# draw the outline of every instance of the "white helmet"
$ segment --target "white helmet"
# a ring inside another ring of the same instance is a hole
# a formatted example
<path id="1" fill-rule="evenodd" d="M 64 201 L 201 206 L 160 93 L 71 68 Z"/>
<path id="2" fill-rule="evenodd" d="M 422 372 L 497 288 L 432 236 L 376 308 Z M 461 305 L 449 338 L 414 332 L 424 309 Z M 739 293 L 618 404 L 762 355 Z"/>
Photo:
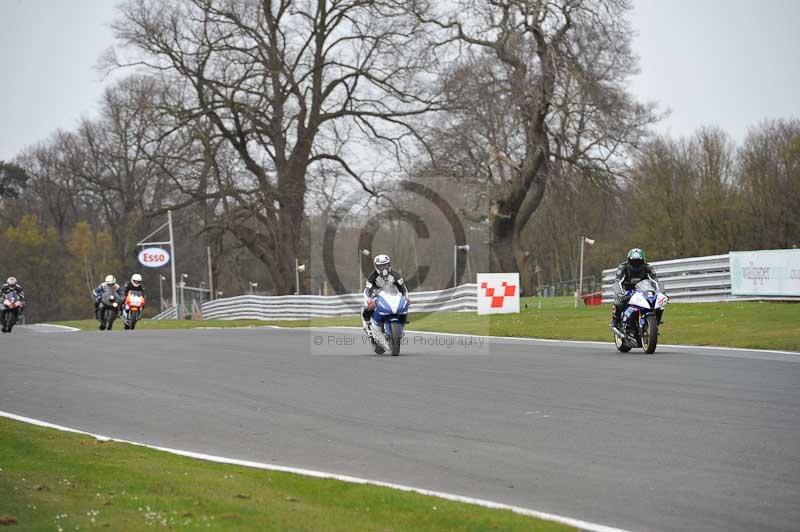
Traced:
<path id="1" fill-rule="evenodd" d="M 374 258 L 373 262 L 376 270 L 381 276 L 386 277 L 388 276 L 391 269 L 391 260 L 389 256 L 385 254 L 379 254 Z"/>
<path id="2" fill-rule="evenodd" d="M 17 282 L 17 279 L 14 277 L 12 276 L 7 279 L 7 284 L 12 287 L 16 286 Z"/>
<path id="3" fill-rule="evenodd" d="M 134 273 L 131 277 L 131 282 L 134 286 L 138 287 L 141 285 L 142 281 L 142 277 L 139 273 Z"/>
<path id="4" fill-rule="evenodd" d="M 109 274 L 105 278 L 105 284 L 108 285 L 112 285 L 116 284 L 116 280 L 114 276 Z"/>

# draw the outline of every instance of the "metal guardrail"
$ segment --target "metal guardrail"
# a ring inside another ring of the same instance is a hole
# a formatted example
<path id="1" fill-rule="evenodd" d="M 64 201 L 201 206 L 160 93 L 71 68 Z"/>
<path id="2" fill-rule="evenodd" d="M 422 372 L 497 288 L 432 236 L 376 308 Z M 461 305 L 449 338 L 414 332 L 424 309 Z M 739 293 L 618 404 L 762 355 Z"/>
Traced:
<path id="1" fill-rule="evenodd" d="M 728 254 L 661 261 L 650 263 L 656 270 L 661 288 L 672 300 L 695 301 L 717 301 L 735 299 L 731 294 L 730 263 Z M 603 270 L 603 302 L 610 302 L 614 300 L 613 284 L 616 268 Z"/>
<path id="2" fill-rule="evenodd" d="M 240 319 L 273 320 L 354 315 L 361 313 L 363 297 L 361 293 L 333 296 L 317 296 L 307 295 L 273 296 L 245 295 L 221 299 L 203 303 L 201 307 L 203 319 L 221 319 L 225 320 Z M 410 296 L 413 312 L 449 311 L 477 311 L 477 286 L 473 283 L 438 291 L 425 291 L 413 292 Z M 152 318 L 154 319 L 174 319 L 176 311 L 174 306 Z"/>

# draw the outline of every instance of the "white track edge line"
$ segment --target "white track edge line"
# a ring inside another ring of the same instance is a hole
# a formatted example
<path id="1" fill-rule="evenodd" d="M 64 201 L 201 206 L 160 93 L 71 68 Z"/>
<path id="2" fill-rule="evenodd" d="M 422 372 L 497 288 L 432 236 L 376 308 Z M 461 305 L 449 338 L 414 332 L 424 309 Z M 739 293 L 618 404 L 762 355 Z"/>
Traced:
<path id="1" fill-rule="evenodd" d="M 406 492 L 413 492 L 446 500 L 470 504 L 492 509 L 507 510 L 517 514 L 534 517 L 575 527 L 588 532 L 630 532 L 626 530 L 554 514 L 492 501 L 387 482 L 368 479 L 313 470 L 224 457 L 164 447 L 96 434 L 0 410 L 0 416 L 22 422 L 52 429 L 90 436 L 101 441 L 111 441 L 128 444 L 201 460 L 273 471 L 291 473 L 309 477 L 331 479 L 349 483 L 379 486 Z"/>
<path id="2" fill-rule="evenodd" d="M 516 337 L 498 336 L 464 333 L 450 333 L 430 331 L 420 331 L 408 328 L 407 333 L 433 335 L 462 337 L 471 336 L 491 339 L 528 342 L 561 343 L 608 346 L 613 342 L 551 339 L 528 337 Z M 749 352 L 769 354 L 783 354 L 800 356 L 800 352 L 796 351 L 788 351 L 717 346 L 686 345 L 676 344 L 659 344 L 659 346 L 672 348 L 735 351 Z M 363 330 L 362 328 L 353 326 L 307 327 L 287 327 L 272 325 L 267 326 L 259 326 L 256 328 L 270 328 L 282 330 L 317 330 L 334 329 Z"/>
<path id="3" fill-rule="evenodd" d="M 39 323 L 35 324 L 31 324 L 27 326 L 32 326 L 51 327 L 56 328 L 63 329 L 70 332 L 76 332 L 81 331 L 81 329 L 69 326 L 60 325 L 47 323 Z"/>

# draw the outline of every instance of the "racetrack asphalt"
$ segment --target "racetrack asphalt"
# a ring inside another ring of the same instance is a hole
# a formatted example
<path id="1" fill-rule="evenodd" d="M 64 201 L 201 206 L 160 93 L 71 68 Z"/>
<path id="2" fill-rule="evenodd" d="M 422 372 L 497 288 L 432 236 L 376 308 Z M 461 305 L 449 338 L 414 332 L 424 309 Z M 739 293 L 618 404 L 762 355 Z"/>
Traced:
<path id="1" fill-rule="evenodd" d="M 501 502 L 630 530 L 659 531 L 800 530 L 800 354 L 660 346 L 655 355 L 617 353 L 612 344 L 543 342 L 411 333 L 400 357 L 371 355 L 358 330 L 246 329 L 47 333 L 47 328 L 21 327 L 0 338 L 0 410 L 113 437 L 191 451 L 368 478 Z"/>

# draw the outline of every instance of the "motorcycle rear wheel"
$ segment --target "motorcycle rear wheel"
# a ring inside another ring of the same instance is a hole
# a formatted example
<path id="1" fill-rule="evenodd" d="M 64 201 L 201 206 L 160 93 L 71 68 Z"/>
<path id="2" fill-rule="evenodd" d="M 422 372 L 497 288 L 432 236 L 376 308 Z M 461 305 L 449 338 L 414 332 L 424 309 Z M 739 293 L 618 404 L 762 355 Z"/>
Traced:
<path id="1" fill-rule="evenodd" d="M 384 348 L 379 345 L 373 338 L 371 341 L 374 353 L 380 355 L 384 353 L 385 352 Z"/>
<path id="2" fill-rule="evenodd" d="M 631 350 L 631 346 L 628 344 L 621 338 L 615 334 L 612 333 L 615 345 L 618 350 L 623 353 L 627 353 Z"/>

